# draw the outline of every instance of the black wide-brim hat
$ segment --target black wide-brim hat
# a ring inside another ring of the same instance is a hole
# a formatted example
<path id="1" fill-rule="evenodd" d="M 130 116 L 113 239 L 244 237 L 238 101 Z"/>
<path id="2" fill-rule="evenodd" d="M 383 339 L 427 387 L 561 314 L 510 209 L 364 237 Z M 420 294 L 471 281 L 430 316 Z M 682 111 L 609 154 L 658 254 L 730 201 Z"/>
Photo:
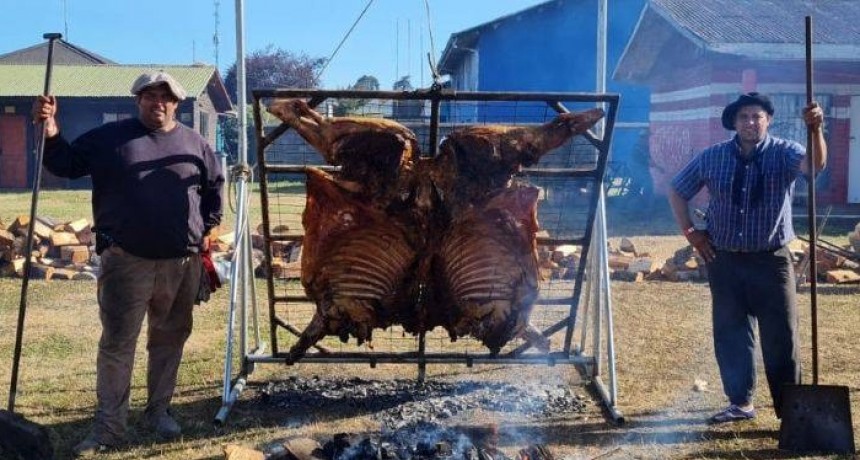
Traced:
<path id="1" fill-rule="evenodd" d="M 773 116 L 774 112 L 774 106 L 770 99 L 765 95 L 755 92 L 752 92 L 740 95 L 738 99 L 725 107 L 722 113 L 721 119 L 722 125 L 725 129 L 731 131 L 735 130 L 734 124 L 736 115 L 739 109 L 745 106 L 758 105 L 762 107 L 768 115 Z"/>

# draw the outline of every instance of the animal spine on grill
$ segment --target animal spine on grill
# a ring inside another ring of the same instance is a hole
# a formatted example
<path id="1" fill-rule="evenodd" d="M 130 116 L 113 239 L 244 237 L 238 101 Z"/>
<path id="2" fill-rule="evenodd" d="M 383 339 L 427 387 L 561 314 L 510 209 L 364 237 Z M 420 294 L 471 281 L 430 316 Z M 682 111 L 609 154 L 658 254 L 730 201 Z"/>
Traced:
<path id="1" fill-rule="evenodd" d="M 278 98 L 268 105 L 267 110 L 293 129 L 307 142 L 319 152 L 328 164 L 342 167 L 337 177 L 342 180 L 353 182 L 351 186 L 374 198 L 374 205 L 384 207 L 402 200 L 413 186 L 413 160 L 420 155 L 417 140 L 413 132 L 397 122 L 382 118 L 360 117 L 325 117 L 311 108 L 305 100 Z"/>
<path id="2" fill-rule="evenodd" d="M 356 338 L 359 345 L 372 339 L 372 330 L 400 323 L 409 331 L 416 331 L 418 316 L 415 311 L 419 286 L 414 275 L 417 253 L 411 242 L 405 225 L 366 202 L 363 198 L 346 189 L 328 174 L 310 167 L 307 173 L 307 202 L 303 217 L 305 237 L 303 242 L 301 280 L 307 294 L 316 304 L 316 311 L 311 321 L 290 351 L 290 360 L 299 359 L 312 346 L 326 335 L 335 335 L 345 342 L 352 336 Z"/>

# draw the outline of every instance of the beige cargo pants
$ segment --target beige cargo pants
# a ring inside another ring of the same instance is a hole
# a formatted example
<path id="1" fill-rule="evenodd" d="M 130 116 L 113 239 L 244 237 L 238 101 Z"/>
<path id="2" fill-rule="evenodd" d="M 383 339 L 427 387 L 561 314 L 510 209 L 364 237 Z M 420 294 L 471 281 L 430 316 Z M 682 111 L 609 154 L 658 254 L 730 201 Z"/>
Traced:
<path id="1" fill-rule="evenodd" d="M 146 414 L 156 414 L 167 409 L 173 395 L 184 344 L 192 330 L 194 301 L 198 291 L 201 271 L 200 256 L 196 255 L 175 259 L 146 259 L 129 254 L 117 246 L 112 246 L 101 253 L 101 271 L 98 281 L 98 297 L 102 330 L 97 359 L 97 409 L 92 433 L 103 443 L 116 444 L 124 439 L 129 408 L 130 384 L 134 361 L 135 350 L 144 317 L 148 314 L 147 348 L 148 354 L 147 388 L 148 394 Z"/>

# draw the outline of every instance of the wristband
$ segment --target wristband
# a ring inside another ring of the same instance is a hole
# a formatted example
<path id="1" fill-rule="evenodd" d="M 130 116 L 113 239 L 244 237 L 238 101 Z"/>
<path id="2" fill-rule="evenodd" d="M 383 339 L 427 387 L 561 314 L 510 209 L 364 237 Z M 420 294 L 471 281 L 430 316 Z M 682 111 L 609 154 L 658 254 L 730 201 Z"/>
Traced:
<path id="1" fill-rule="evenodd" d="M 683 231 L 684 236 L 688 236 L 690 235 L 697 230 L 694 226 L 691 226 Z"/>

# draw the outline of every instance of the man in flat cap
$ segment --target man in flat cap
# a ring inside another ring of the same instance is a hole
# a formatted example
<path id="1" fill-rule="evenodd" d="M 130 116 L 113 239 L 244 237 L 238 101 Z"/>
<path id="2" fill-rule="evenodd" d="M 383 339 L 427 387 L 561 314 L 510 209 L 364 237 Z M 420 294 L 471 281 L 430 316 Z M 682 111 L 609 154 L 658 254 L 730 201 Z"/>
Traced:
<path id="1" fill-rule="evenodd" d="M 46 135 L 44 166 L 56 176 L 74 178 L 91 175 L 96 250 L 102 260 L 97 289 L 102 330 L 97 359 L 97 407 L 91 433 L 73 449 L 80 456 L 124 443 L 135 348 L 144 317 L 148 315 L 147 347 L 148 353 L 146 424 L 162 439 L 177 438 L 181 433 L 180 427 L 169 411 L 185 342 L 191 333 L 193 307 L 200 286 L 201 268 L 200 254 L 208 243 L 206 234 L 221 221 L 223 172 L 213 150 L 197 132 L 175 120 L 176 110 L 187 93 L 174 78 L 165 72 L 158 71 L 141 74 L 130 87 L 138 108 L 137 117 L 105 124 L 85 133 L 70 143 L 63 137 L 56 120 L 57 104 L 54 96 L 40 96 L 33 105 L 34 122 L 43 122 Z"/>
<path id="2" fill-rule="evenodd" d="M 756 378 L 754 353 L 756 348 L 755 325 L 757 321 L 766 375 L 775 412 L 780 417 L 781 390 L 784 384 L 800 384 L 800 367 L 798 346 L 795 277 L 788 243 L 796 237 L 792 223 L 792 205 L 795 181 L 799 175 L 817 174 L 826 165 L 827 149 L 823 133 L 823 111 L 816 102 L 808 106 L 802 112 L 803 120 L 812 133 L 814 171 L 809 170 L 806 148 L 797 143 L 768 135 L 768 128 L 774 116 L 774 106 L 767 96 L 754 92 L 744 94 L 724 108 L 722 115 L 722 127 L 736 133 L 731 139 L 712 146 L 697 155 L 673 179 L 669 199 L 677 223 L 690 243 L 706 262 L 712 299 L 713 336 L 716 357 L 728 406 L 710 418 L 712 424 L 753 419 L 756 414 L 753 402 Z M 706 230 L 697 229 L 690 218 L 688 202 L 703 188 L 709 191 Z"/>

